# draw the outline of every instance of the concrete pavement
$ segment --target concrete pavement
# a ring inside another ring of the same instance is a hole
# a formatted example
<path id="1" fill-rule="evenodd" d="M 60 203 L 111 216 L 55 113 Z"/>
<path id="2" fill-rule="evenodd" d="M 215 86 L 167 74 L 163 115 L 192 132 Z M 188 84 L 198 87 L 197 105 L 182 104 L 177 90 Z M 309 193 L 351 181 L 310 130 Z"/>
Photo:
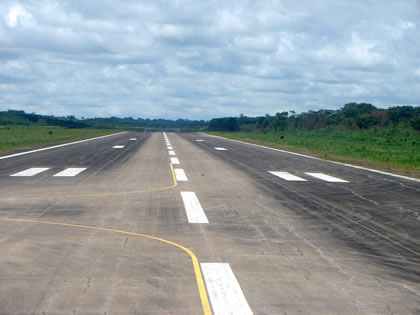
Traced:
<path id="1" fill-rule="evenodd" d="M 420 183 L 251 146 L 217 138 L 195 134 L 128 133 L 0 161 L 0 313 L 80 313 L 199 314 L 207 311 L 206 299 L 214 313 L 232 312 L 238 314 L 327 314 L 331 313 L 352 314 L 417 313 L 420 309 L 420 240 L 419 236 Z M 12 176 L 26 171 L 33 176 Z M 54 176 L 64 171 L 74 176 Z"/>

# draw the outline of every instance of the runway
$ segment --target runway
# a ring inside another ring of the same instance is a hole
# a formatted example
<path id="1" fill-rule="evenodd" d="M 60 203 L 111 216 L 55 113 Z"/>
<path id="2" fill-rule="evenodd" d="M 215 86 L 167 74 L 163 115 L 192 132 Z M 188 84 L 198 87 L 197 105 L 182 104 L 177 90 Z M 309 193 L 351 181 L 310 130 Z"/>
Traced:
<path id="1" fill-rule="evenodd" d="M 420 182 L 200 134 L 129 132 L 0 159 L 0 309 L 1 314 L 53 313 L 219 314 L 410 314 L 420 312 Z"/>

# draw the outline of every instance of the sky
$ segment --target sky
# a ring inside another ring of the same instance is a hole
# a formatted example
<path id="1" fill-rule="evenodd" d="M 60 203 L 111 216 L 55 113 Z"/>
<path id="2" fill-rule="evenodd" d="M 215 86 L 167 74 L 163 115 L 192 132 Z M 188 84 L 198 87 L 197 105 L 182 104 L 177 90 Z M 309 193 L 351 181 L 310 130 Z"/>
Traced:
<path id="1" fill-rule="evenodd" d="M 198 1 L 168 0 L 137 1 L 109 0 L 10 1 L 0 0 L 0 110 L 15 109 L 56 116 L 73 115 L 79 118 L 116 116 L 120 117 L 204 119 L 219 117 L 244 115 L 255 116 L 293 110 L 300 112 L 323 109 L 337 109 L 350 102 L 368 102 L 378 107 L 401 105 L 420 105 L 420 0 L 364 0 L 234 1 L 202 0 Z"/>

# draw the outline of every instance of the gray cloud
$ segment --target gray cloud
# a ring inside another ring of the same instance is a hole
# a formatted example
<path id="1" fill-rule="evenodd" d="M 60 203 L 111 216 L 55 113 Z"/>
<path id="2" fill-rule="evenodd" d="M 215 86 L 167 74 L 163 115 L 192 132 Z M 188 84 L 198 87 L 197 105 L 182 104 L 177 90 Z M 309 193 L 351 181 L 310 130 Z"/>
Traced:
<path id="1" fill-rule="evenodd" d="M 0 110 L 13 108 L 40 113 L 64 115 L 71 114 L 81 117 L 118 115 L 122 116 L 206 119 L 218 116 L 245 114 L 256 115 L 294 109 L 299 112 L 318 108 L 338 108 L 347 102 L 356 101 L 371 102 L 378 106 L 401 104 L 419 105 L 420 95 L 420 9 L 418 1 L 333 1 L 181 1 L 33 1 L 0 2 Z"/>

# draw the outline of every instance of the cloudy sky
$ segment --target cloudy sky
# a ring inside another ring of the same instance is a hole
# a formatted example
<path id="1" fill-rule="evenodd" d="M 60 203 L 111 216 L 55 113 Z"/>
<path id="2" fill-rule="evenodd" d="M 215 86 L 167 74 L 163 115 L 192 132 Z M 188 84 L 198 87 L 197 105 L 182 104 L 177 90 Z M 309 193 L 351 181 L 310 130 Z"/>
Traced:
<path id="1" fill-rule="evenodd" d="M 225 116 L 273 114 L 278 111 L 293 110 L 299 112 L 324 108 L 336 109 L 351 101 L 366 101 L 380 107 L 405 104 L 420 105 L 420 0 L 360 0 L 239 1 L 181 0 L 122 1 L 118 0 L 18 1 L 0 0 L 0 110 L 17 109 L 43 114 L 72 115 L 79 117 L 110 116 L 154 118 L 171 118 L 206 119 Z"/>

